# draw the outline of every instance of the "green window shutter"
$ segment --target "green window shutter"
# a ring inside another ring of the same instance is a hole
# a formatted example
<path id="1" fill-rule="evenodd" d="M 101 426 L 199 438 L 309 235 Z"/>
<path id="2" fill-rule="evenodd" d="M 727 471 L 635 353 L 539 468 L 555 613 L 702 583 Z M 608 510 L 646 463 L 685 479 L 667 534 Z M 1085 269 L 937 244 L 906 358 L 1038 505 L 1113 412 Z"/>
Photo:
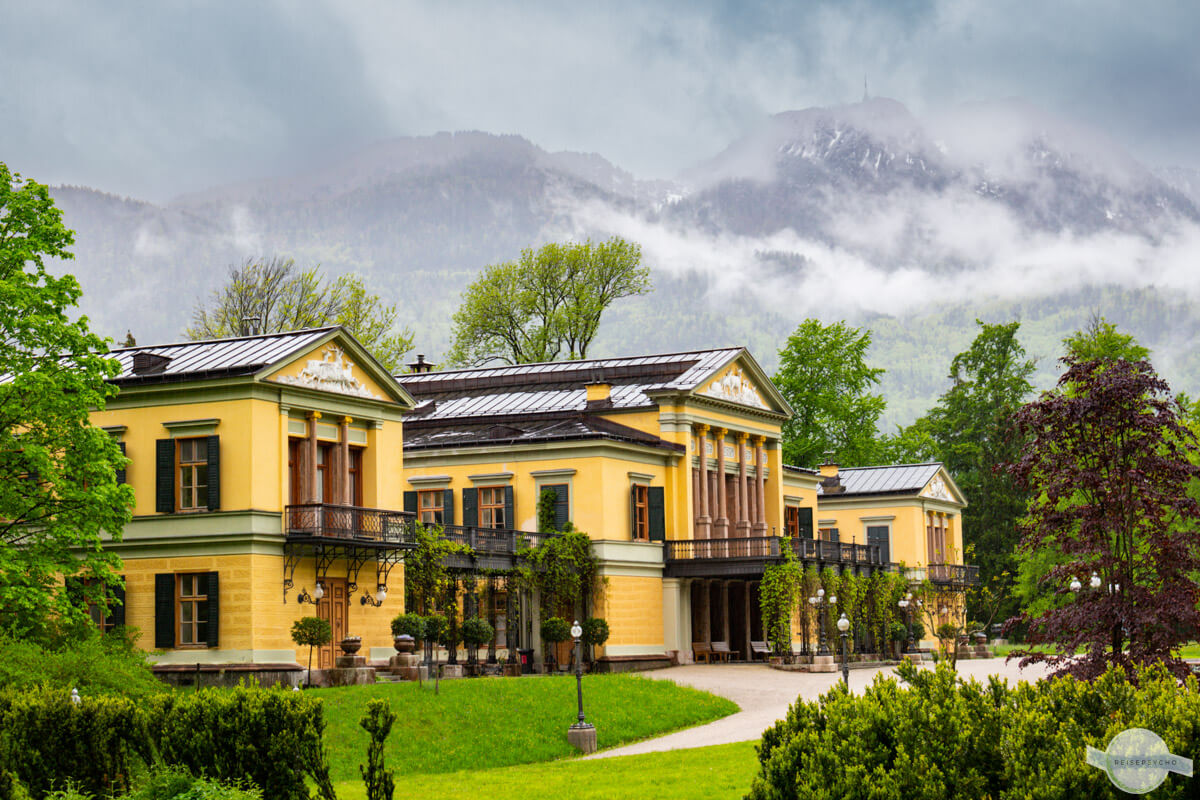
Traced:
<path id="1" fill-rule="evenodd" d="M 175 575 L 171 573 L 159 573 L 155 577 L 155 649 L 171 649 L 175 647 Z"/>
<path id="2" fill-rule="evenodd" d="M 810 539 L 814 539 L 813 510 L 811 507 L 802 507 L 798 509 L 798 520 L 799 538 Z"/>
<path id="3" fill-rule="evenodd" d="M 175 509 L 175 462 L 176 446 L 173 439 L 161 439 L 156 441 L 156 511 L 162 513 L 172 513 Z"/>
<path id="4" fill-rule="evenodd" d="M 470 527 L 478 526 L 479 522 L 478 516 L 477 495 L 477 489 L 473 487 L 462 489 L 463 519 L 463 525 Z"/>
<path id="5" fill-rule="evenodd" d="M 881 561 L 886 564 L 890 562 L 890 544 L 889 539 L 890 527 L 886 526 L 868 526 L 866 532 L 869 545 L 877 545 L 880 549 Z"/>
<path id="6" fill-rule="evenodd" d="M 210 511 L 220 509 L 220 455 L 219 436 L 213 435 L 207 437 L 207 474 L 208 488 L 207 507 Z"/>
<path id="7" fill-rule="evenodd" d="M 665 511 L 664 488 L 651 486 L 648 490 L 648 507 L 649 537 L 650 541 L 665 541 Z"/>
<path id="8" fill-rule="evenodd" d="M 544 487 L 555 491 L 556 496 L 555 505 L 555 529 L 559 531 L 563 531 L 569 519 L 569 484 L 558 484 Z"/>
<path id="9" fill-rule="evenodd" d="M 109 615 L 106 620 L 106 625 L 114 627 L 125 625 L 125 600 L 126 594 L 124 586 L 116 586 L 111 589 L 111 596 L 109 599 Z M 121 576 L 123 581 L 125 576 Z"/>
<path id="10" fill-rule="evenodd" d="M 443 492 L 443 525 L 454 525 L 455 515 L 454 493 L 452 489 L 445 489 Z"/>
<path id="11" fill-rule="evenodd" d="M 514 494 L 512 486 L 506 486 L 504 492 L 504 510 L 505 518 L 503 527 L 507 529 L 515 529 L 514 500 Z"/>
<path id="12" fill-rule="evenodd" d="M 830 531 L 830 542 L 840 542 L 839 530 L 836 528 L 832 528 Z"/>
<path id="13" fill-rule="evenodd" d="M 121 466 L 116 471 L 116 481 L 118 485 L 127 483 L 126 470 L 126 466 Z M 126 444 L 123 442 L 119 442 L 118 445 L 122 457 L 126 455 Z"/>
<path id="14" fill-rule="evenodd" d="M 410 513 L 416 514 L 418 511 L 418 496 L 416 491 L 405 491 L 403 494 L 404 511 Z"/>
<path id="15" fill-rule="evenodd" d="M 630 536 L 631 540 L 636 540 L 637 536 L 637 497 L 638 485 L 632 485 L 630 491 Z"/>
<path id="16" fill-rule="evenodd" d="M 201 589 L 207 596 L 207 616 L 206 639 L 208 648 L 216 648 L 219 644 L 219 572 L 210 572 L 201 575 Z"/>

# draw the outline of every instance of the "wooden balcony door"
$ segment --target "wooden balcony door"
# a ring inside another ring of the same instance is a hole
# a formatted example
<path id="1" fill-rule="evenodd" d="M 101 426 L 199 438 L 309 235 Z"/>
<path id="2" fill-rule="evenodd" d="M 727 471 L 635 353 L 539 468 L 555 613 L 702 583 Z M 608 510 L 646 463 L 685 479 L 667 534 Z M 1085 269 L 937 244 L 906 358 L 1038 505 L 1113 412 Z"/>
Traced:
<path id="1" fill-rule="evenodd" d="M 330 622 L 332 632 L 331 643 L 319 649 L 318 668 L 324 669 L 335 667 L 335 656 L 339 651 L 338 644 L 348 633 L 348 589 L 346 580 L 326 578 L 322 582 L 324 589 L 324 595 L 318 605 L 318 616 Z"/>

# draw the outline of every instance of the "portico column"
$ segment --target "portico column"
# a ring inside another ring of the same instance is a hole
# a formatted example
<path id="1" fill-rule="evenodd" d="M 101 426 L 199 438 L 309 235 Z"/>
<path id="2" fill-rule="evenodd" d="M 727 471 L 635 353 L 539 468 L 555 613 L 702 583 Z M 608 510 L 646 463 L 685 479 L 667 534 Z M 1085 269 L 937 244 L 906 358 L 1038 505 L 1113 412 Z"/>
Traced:
<path id="1" fill-rule="evenodd" d="M 750 537 L 751 525 L 749 517 L 748 496 L 748 486 L 745 459 L 748 434 L 742 432 L 737 434 L 738 450 L 738 492 L 739 498 L 736 529 L 738 537 Z"/>
<path id="2" fill-rule="evenodd" d="M 727 538 L 729 534 L 729 521 L 727 515 L 727 492 L 725 468 L 725 436 L 727 432 L 725 428 L 715 428 L 713 432 L 714 436 L 714 443 L 717 453 L 717 501 L 718 505 L 713 534 L 715 538 Z"/>
<path id="3" fill-rule="evenodd" d="M 699 512 L 696 522 L 696 538 L 705 539 L 710 538 L 712 520 L 709 514 L 708 479 L 707 440 L 708 425 L 701 424 L 696 426 L 698 446 L 699 470 L 699 493 L 698 504 Z"/>
<path id="4" fill-rule="evenodd" d="M 756 506 L 756 514 L 754 528 L 756 536 L 763 536 L 767 533 L 765 483 L 765 456 L 764 452 L 765 436 L 756 436 L 754 443 L 755 447 L 756 477 L 755 495 L 757 499 Z"/>
<path id="5" fill-rule="evenodd" d="M 307 456 L 307 462 L 305 466 L 305 502 L 310 503 L 318 502 L 317 489 L 317 483 L 319 475 L 317 467 L 318 448 L 317 431 L 317 425 L 322 415 L 318 410 L 308 413 L 308 436 L 304 446 Z M 327 497 L 324 502 L 330 502 Z"/>

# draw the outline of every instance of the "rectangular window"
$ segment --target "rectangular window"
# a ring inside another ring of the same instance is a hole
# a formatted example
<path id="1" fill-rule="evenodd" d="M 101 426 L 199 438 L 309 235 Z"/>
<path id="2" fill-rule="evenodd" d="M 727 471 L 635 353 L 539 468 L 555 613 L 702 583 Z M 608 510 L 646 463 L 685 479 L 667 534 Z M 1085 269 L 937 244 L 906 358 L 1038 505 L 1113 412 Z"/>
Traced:
<path id="1" fill-rule="evenodd" d="M 208 598 L 202 587 L 202 573 L 177 574 L 177 647 L 205 647 L 207 643 Z"/>
<path id="2" fill-rule="evenodd" d="M 507 527 L 507 521 L 505 517 L 505 487 L 499 486 L 497 487 L 482 487 L 478 489 L 479 495 L 479 527 L 487 528 L 502 529 Z"/>
<path id="3" fill-rule="evenodd" d="M 800 534 L 799 511 L 799 507 L 789 506 L 785 508 L 785 529 L 789 537 L 795 538 L 799 538 Z"/>
<path id="4" fill-rule="evenodd" d="M 321 503 L 329 502 L 332 498 L 332 488 L 331 481 L 332 475 L 331 462 L 331 445 L 322 444 L 317 446 L 316 483 L 316 502 Z"/>
<path id="5" fill-rule="evenodd" d="M 634 505 L 633 514 L 634 523 L 633 538 L 637 540 L 649 540 L 649 486 L 637 484 L 633 488 L 633 501 Z"/>
<path id="6" fill-rule="evenodd" d="M 823 541 L 828 541 L 835 542 L 839 541 L 839 530 L 836 528 L 818 528 L 818 538 Z"/>
<path id="7" fill-rule="evenodd" d="M 444 506 L 443 502 L 444 494 L 442 489 L 422 490 L 418 492 L 418 504 L 419 520 L 424 523 L 444 524 Z"/>
<path id="8" fill-rule="evenodd" d="M 206 509 L 208 505 L 208 455 L 206 438 L 177 439 L 178 475 L 179 494 L 177 507 L 179 511 L 193 511 Z"/>
<path id="9" fill-rule="evenodd" d="M 361 448 L 350 448 L 349 455 L 348 475 L 349 479 L 349 498 L 352 505 L 361 507 L 363 503 L 363 482 L 362 478 L 363 452 Z"/>

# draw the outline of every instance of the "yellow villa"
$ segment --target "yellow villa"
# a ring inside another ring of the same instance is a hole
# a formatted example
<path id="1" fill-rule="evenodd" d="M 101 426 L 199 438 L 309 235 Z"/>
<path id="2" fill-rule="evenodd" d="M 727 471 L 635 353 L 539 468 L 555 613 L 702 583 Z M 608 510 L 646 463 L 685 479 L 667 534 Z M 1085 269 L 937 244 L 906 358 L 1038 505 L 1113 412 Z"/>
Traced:
<path id="1" fill-rule="evenodd" d="M 124 559 L 125 603 L 107 624 L 123 622 L 141 628 L 162 672 L 191 669 L 275 673 L 269 679 L 295 680 L 298 652 L 289 635 L 293 621 L 314 613 L 330 620 L 337 639 L 361 635 L 364 655 L 378 664 L 393 653 L 389 621 L 404 608 L 403 560 L 416 521 L 441 525 L 448 537 L 472 547 L 450 565 L 463 580 L 469 613 L 489 617 L 497 631 L 486 658 L 513 661 L 521 650 L 540 660 L 539 600 L 519 591 L 508 580 L 522 546 L 539 542 L 537 504 L 547 489 L 554 491 L 556 528 L 569 522 L 589 536 L 603 583 L 594 609 L 580 609 L 606 618 L 612 635 L 598 653 L 601 668 L 616 670 L 682 663 L 714 653 L 750 660 L 763 648 L 757 584 L 767 566 L 782 560 L 785 546 L 803 563 L 866 574 L 904 564 L 915 581 L 927 579 L 959 596 L 975 575 L 963 562 L 961 514 L 967 502 L 940 464 L 805 471 L 782 462 L 781 427 L 793 410 L 745 348 L 437 372 L 420 357 L 408 373 L 391 377 L 345 330 L 331 329 L 117 350 L 120 395 L 93 420 L 119 440 L 131 461 L 125 476 L 138 496 L 134 519 L 113 549 Z M 320 654 L 320 666 L 332 665 L 333 645 Z"/>

